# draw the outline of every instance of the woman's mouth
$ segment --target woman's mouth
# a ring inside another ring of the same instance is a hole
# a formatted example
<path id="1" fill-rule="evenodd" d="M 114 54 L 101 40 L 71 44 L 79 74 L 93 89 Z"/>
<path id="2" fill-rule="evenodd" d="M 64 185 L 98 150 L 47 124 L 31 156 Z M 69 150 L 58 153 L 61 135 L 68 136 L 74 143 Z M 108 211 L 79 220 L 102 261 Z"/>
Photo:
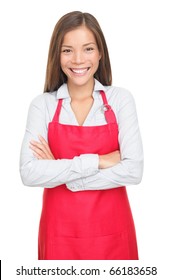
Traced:
<path id="1" fill-rule="evenodd" d="M 70 69 L 74 74 L 79 75 L 84 75 L 86 72 L 87 74 L 87 72 L 90 68 L 91 67 L 86 67 L 84 68 L 70 68 Z"/>

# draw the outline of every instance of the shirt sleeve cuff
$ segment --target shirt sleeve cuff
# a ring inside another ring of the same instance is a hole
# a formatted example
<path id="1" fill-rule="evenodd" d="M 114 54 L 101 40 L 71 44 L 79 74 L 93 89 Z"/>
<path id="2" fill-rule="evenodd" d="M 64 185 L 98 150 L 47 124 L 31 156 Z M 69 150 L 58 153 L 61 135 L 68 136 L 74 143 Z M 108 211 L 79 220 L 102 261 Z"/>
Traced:
<path id="1" fill-rule="evenodd" d="M 75 160 L 77 160 L 77 164 L 75 164 L 75 172 L 80 172 L 81 174 L 81 178 L 66 184 L 67 188 L 74 192 L 76 191 L 80 191 L 84 190 L 83 179 L 96 174 L 99 172 L 98 166 L 99 164 L 99 156 L 95 154 L 86 154 L 84 155 L 79 156 L 81 157 L 76 157 Z"/>
<path id="2" fill-rule="evenodd" d="M 83 178 L 93 175 L 97 174 L 99 170 L 98 171 L 99 160 L 99 156 L 96 154 L 87 154 L 85 155 L 81 155 L 80 157 L 82 169 L 82 176 Z"/>

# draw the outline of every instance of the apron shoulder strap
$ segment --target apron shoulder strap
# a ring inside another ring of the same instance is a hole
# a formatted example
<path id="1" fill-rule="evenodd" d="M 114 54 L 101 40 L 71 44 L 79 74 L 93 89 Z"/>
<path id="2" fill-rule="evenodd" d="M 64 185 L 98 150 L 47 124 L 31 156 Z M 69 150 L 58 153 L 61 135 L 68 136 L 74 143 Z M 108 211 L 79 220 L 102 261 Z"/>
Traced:
<path id="1" fill-rule="evenodd" d="M 102 97 L 103 101 L 103 109 L 107 123 L 117 123 L 115 114 L 111 107 L 108 103 L 105 92 L 101 90 L 100 93 Z"/>
<path id="2" fill-rule="evenodd" d="M 56 112 L 55 113 L 52 121 L 55 122 L 59 122 L 59 117 L 61 109 L 62 103 L 62 101 L 64 100 L 60 99 L 58 101 L 57 109 L 56 107 Z"/>

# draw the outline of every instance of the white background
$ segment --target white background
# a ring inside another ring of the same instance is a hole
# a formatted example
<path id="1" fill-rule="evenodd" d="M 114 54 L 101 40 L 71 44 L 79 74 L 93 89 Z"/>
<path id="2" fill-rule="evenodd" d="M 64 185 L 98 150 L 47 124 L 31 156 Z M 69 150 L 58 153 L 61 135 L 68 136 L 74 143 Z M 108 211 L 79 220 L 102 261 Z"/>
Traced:
<path id="1" fill-rule="evenodd" d="M 2 264 L 4 279 L 11 279 L 7 276 L 10 272 L 13 280 L 18 278 L 15 274 L 15 270 L 19 265 L 40 264 L 37 260 L 37 236 L 39 220 L 41 209 L 42 189 L 23 186 L 19 174 L 19 157 L 21 144 L 24 133 L 28 109 L 30 103 L 32 99 L 43 92 L 46 65 L 50 38 L 54 27 L 57 21 L 63 14 L 75 10 L 92 13 L 98 20 L 103 30 L 109 49 L 113 73 L 113 85 L 124 87 L 131 91 L 135 99 L 144 148 L 145 164 L 143 180 L 140 185 L 128 187 L 128 191 L 136 227 L 140 259 L 137 265 L 158 266 L 159 274 L 157 278 L 153 277 L 152 279 L 169 279 L 170 273 L 170 262 L 172 247 L 171 216 L 172 212 L 171 193 L 172 184 L 171 180 L 172 168 L 171 158 L 172 154 L 172 139 L 171 134 L 172 109 L 170 98 L 172 94 L 172 10 L 170 0 L 145 0 L 81 1 L 74 0 L 70 1 L 46 0 L 38 1 L 34 0 L 26 1 L 19 0 L 13 1 L 1 1 L 0 14 L 0 92 L 0 123 L 1 135 L 0 139 L 1 155 L 0 160 L 1 164 L 0 195 L 0 257 Z M 9 272 L 5 271 L 9 267 Z"/>

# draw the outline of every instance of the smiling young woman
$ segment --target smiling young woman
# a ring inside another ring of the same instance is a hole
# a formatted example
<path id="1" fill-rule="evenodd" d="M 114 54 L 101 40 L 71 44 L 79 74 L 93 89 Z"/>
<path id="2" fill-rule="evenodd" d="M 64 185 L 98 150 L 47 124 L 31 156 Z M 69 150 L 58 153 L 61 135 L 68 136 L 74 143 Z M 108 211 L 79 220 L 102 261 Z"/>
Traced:
<path id="1" fill-rule="evenodd" d="M 89 91 L 85 90 L 87 93 L 89 92 L 91 96 L 92 94 L 94 83 L 94 75 L 97 70 L 99 65 L 99 61 L 101 57 L 95 38 L 93 34 L 85 25 L 81 25 L 81 26 L 74 30 L 68 32 L 64 37 L 62 46 L 61 59 L 60 57 L 62 71 L 66 74 L 68 81 L 68 88 L 73 87 L 77 89 L 78 85 L 79 86 L 84 88 L 85 86 L 90 87 Z"/>
<path id="2" fill-rule="evenodd" d="M 94 86 L 94 75 L 97 70 L 99 65 L 99 61 L 101 57 L 94 35 L 85 25 L 82 25 L 77 28 L 66 33 L 63 40 L 60 59 L 62 71 L 66 74 L 69 93 L 71 97 L 71 106 L 73 110 L 79 125 L 83 124 L 91 108 L 93 103 L 93 99 L 92 94 Z"/>
<path id="3" fill-rule="evenodd" d="M 24 185 L 44 187 L 42 211 L 39 229 L 39 245 L 38 256 L 40 260 L 74 259 L 125 260 L 138 259 L 138 251 L 134 223 L 125 185 L 137 184 L 141 181 L 143 169 L 143 152 L 135 104 L 132 96 L 127 90 L 111 85 L 112 80 L 109 56 L 105 39 L 98 22 L 92 14 L 76 11 L 64 15 L 57 23 L 53 32 L 49 52 L 45 84 L 44 94 L 37 97 L 32 101 L 29 111 L 26 130 L 21 150 L 20 171 Z"/>

